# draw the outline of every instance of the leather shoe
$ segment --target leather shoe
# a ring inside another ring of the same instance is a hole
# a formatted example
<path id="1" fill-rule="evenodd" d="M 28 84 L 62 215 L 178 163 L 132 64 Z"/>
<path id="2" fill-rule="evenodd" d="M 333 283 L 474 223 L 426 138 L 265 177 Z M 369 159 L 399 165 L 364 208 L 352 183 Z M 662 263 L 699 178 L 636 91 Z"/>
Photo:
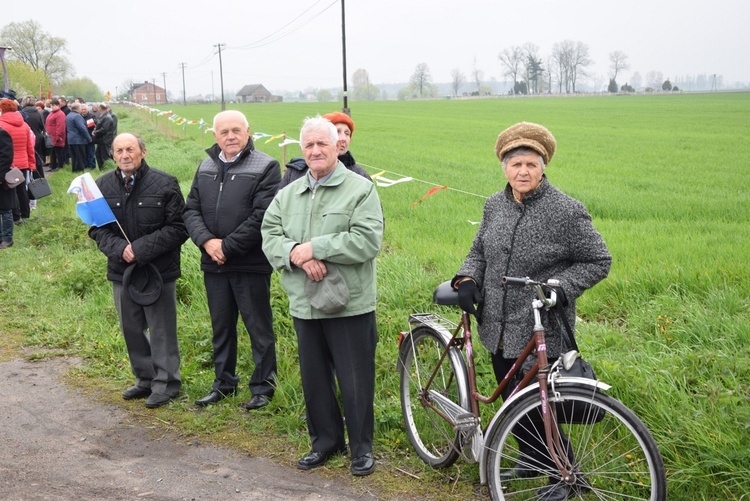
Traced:
<path id="1" fill-rule="evenodd" d="M 542 501 L 567 501 L 573 492 L 572 487 L 562 483 L 552 483 L 543 487 L 536 492 L 535 499 Z"/>
<path id="2" fill-rule="evenodd" d="M 145 398 L 151 395 L 151 389 L 135 385 L 130 387 L 123 391 L 122 395 L 123 399 L 128 400 Z"/>
<path id="3" fill-rule="evenodd" d="M 532 478 L 544 475 L 544 472 L 537 469 L 530 468 L 517 464 L 512 468 L 501 471 L 499 475 L 499 479 L 501 482 L 505 481 L 509 481 L 513 479 L 519 479 Z"/>
<path id="4" fill-rule="evenodd" d="M 195 401 L 195 405 L 203 407 L 216 403 L 222 400 L 226 397 L 234 394 L 236 390 L 234 389 L 224 393 L 218 390 L 212 390 L 209 394 L 204 397 L 200 399 Z"/>
<path id="5" fill-rule="evenodd" d="M 310 451 L 307 455 L 300 459 L 297 464 L 297 468 L 303 470 L 308 470 L 322 466 L 332 457 L 337 454 L 346 454 L 346 447 L 344 447 L 327 452 Z"/>
<path id="6" fill-rule="evenodd" d="M 158 408 L 167 404 L 171 402 L 175 398 L 168 395 L 159 393 L 151 393 L 151 394 L 146 401 L 145 406 L 148 408 Z"/>
<path id="7" fill-rule="evenodd" d="M 243 405 L 243 408 L 249 411 L 262 408 L 266 406 L 270 402 L 270 398 L 265 395 L 254 395 L 248 402 Z"/>
<path id="8" fill-rule="evenodd" d="M 375 461 L 372 452 L 370 452 L 363 455 L 353 459 L 351 465 L 351 471 L 352 475 L 359 476 L 365 476 L 371 474 L 375 469 Z"/>

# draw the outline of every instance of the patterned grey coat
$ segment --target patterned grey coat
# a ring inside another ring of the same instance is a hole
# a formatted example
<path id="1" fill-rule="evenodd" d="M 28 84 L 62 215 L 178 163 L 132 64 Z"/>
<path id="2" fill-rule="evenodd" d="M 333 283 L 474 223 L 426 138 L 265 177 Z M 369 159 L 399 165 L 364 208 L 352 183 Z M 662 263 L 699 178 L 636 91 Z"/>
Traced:
<path id="1" fill-rule="evenodd" d="M 502 276 L 525 277 L 540 281 L 552 278 L 559 279 L 568 299 L 565 315 L 570 325 L 575 329 L 576 299 L 586 290 L 608 275 L 612 258 L 601 236 L 593 226 L 591 218 L 583 204 L 554 187 L 544 177 L 538 188 L 523 199 L 523 205 L 514 201 L 510 185 L 490 197 L 485 204 L 482 221 L 469 253 L 453 281 L 465 276 L 474 278 L 485 299 L 478 312 L 482 323 L 478 327 L 480 339 L 485 347 L 493 353 L 502 348 L 504 358 L 514 358 L 520 355 L 530 339 L 534 324 L 531 303 L 534 292 L 528 288 L 515 286 L 507 287 L 500 281 Z M 545 326 L 548 355 L 553 361 L 562 351 L 562 331 L 553 315 L 543 311 L 542 319 Z"/>

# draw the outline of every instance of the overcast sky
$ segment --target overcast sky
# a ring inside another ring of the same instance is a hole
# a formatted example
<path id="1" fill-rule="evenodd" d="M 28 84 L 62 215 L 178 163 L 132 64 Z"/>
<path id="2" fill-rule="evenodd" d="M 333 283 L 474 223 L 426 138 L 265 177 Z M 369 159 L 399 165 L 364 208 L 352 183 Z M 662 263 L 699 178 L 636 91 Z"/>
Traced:
<path id="1" fill-rule="evenodd" d="M 459 68 L 469 81 L 475 63 L 487 79 L 505 80 L 497 55 L 504 48 L 529 42 L 537 44 L 545 61 L 555 43 L 568 39 L 588 44 L 593 62 L 589 83 L 606 88 L 610 53 L 618 49 L 627 55 L 631 68 L 617 79 L 622 86 L 636 70 L 644 79 L 649 71 L 658 71 L 675 81 L 679 75 L 720 74 L 726 87 L 740 81 L 750 86 L 750 40 L 747 33 L 750 10 L 749 0 L 661 0 L 620 2 L 603 0 L 538 0 L 530 2 L 510 2 L 503 0 L 346 0 L 346 57 L 348 80 L 356 69 L 365 68 L 374 84 L 407 82 L 418 63 L 426 63 L 435 82 L 451 82 L 450 71 Z M 26 9 L 15 2 L 14 7 L 1 9 L 0 26 L 16 21 L 37 20 L 46 32 L 67 39 L 70 59 L 78 77 L 88 76 L 104 91 L 115 92 L 126 81 L 154 81 L 176 97 L 181 96 L 183 85 L 181 63 L 185 63 L 185 86 L 187 95 L 221 93 L 219 63 L 215 45 L 222 44 L 224 91 L 236 91 L 246 84 L 260 83 L 275 92 L 342 87 L 342 0 L 288 0 L 244 1 L 234 0 L 66 1 L 33 0 Z"/>

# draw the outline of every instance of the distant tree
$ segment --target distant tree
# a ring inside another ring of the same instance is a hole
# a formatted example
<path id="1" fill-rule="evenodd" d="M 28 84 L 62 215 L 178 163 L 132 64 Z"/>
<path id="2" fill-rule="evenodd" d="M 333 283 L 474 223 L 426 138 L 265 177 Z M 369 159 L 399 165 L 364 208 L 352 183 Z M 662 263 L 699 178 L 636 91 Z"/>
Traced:
<path id="1" fill-rule="evenodd" d="M 618 91 L 618 86 L 616 81 L 612 78 L 610 78 L 608 88 L 608 92 L 613 93 L 619 92 Z"/>
<path id="2" fill-rule="evenodd" d="M 504 68 L 503 74 L 509 78 L 513 82 L 518 81 L 518 77 L 520 72 L 524 57 L 524 52 L 522 48 L 518 46 L 514 46 L 503 49 L 498 56 L 498 58 Z"/>
<path id="3" fill-rule="evenodd" d="M 674 92 L 678 92 L 680 90 L 678 86 L 675 85 L 671 90 Z"/>
<path id="4" fill-rule="evenodd" d="M 553 44 L 552 57 L 558 76 L 558 81 L 559 91 L 561 94 L 564 86 L 566 93 L 575 92 L 577 83 L 582 77 L 588 76 L 586 70 L 593 62 L 589 55 L 589 49 L 587 45 L 580 41 L 576 42 L 569 40 Z"/>
<path id="5" fill-rule="evenodd" d="M 370 80 L 369 73 L 364 69 L 359 68 L 355 71 L 352 77 L 353 89 L 352 98 L 357 101 L 367 101 L 376 100 L 380 94 L 379 88 L 371 83 Z"/>
<path id="6" fill-rule="evenodd" d="M 41 70 L 36 70 L 27 64 L 21 61 L 8 61 L 6 64 L 9 76 L 9 88 L 14 90 L 17 96 L 32 95 L 41 97 L 40 93 L 45 96 L 47 91 L 51 89 L 51 83 Z"/>
<path id="7" fill-rule="evenodd" d="M 524 57 L 522 61 L 524 72 L 524 80 L 527 85 L 528 92 L 534 94 L 539 94 L 541 86 L 539 82 L 543 82 L 543 76 L 544 72 L 542 59 L 539 55 L 539 47 L 532 43 L 527 43 L 523 45 Z"/>
<path id="8" fill-rule="evenodd" d="M 478 95 L 485 96 L 492 95 L 492 88 L 490 85 L 482 84 L 484 85 L 480 85 L 478 93 L 480 94 Z"/>
<path id="9" fill-rule="evenodd" d="M 635 89 L 626 82 L 621 88 L 622 91 L 625 92 L 635 92 Z"/>
<path id="10" fill-rule="evenodd" d="M 14 60 L 22 61 L 35 70 L 40 70 L 48 80 L 54 83 L 59 83 L 72 72 L 71 64 L 64 55 L 67 51 L 67 41 L 63 38 L 54 36 L 42 30 L 41 25 L 33 20 L 21 22 L 14 22 L 7 25 L 0 30 L 0 40 L 6 45 L 13 48 L 5 54 L 9 61 Z"/>
<path id="11" fill-rule="evenodd" d="M 102 90 L 88 77 L 83 77 L 79 78 L 69 79 L 63 81 L 59 86 L 60 94 L 71 96 L 82 97 L 87 101 L 102 101 L 104 97 Z"/>
<path id="12" fill-rule="evenodd" d="M 422 97 L 429 96 L 431 93 L 432 78 L 427 63 L 419 63 L 416 67 L 414 72 L 410 78 L 409 83 L 410 87 L 414 90 L 416 97 Z"/>
<path id="13" fill-rule="evenodd" d="M 661 88 L 665 91 L 671 91 L 672 89 L 672 85 L 669 79 L 666 79 L 662 84 Z"/>
<path id="14" fill-rule="evenodd" d="M 400 89 L 399 90 L 397 96 L 398 101 L 399 100 L 407 100 L 416 97 L 414 93 L 414 89 L 411 87 L 405 87 Z"/>
<path id="15" fill-rule="evenodd" d="M 642 78 L 640 73 L 636 71 L 632 76 L 631 79 L 631 86 L 635 89 L 639 89 L 642 85 Z"/>
<path id="16" fill-rule="evenodd" d="M 570 70 L 569 72 L 573 93 L 576 93 L 576 85 L 580 78 L 588 76 L 586 70 L 593 62 L 589 55 L 589 46 L 580 41 L 575 42 L 572 57 L 569 63 Z"/>
<path id="17" fill-rule="evenodd" d="M 609 62 L 610 76 L 612 80 L 616 80 L 618 75 L 620 71 L 624 71 L 629 69 L 629 63 L 627 62 L 628 56 L 621 51 L 617 50 L 609 54 Z"/>
<path id="18" fill-rule="evenodd" d="M 451 70 L 451 89 L 454 97 L 459 95 L 458 94 L 461 86 L 465 80 L 465 76 L 458 68 Z"/>
<path id="19" fill-rule="evenodd" d="M 316 100 L 319 102 L 328 102 L 333 100 L 333 95 L 329 89 L 320 89 L 317 93 Z"/>
<path id="20" fill-rule="evenodd" d="M 513 93 L 519 95 L 519 94 L 524 95 L 528 94 L 528 90 L 527 85 L 525 81 L 516 81 L 513 88 Z"/>
<path id="21" fill-rule="evenodd" d="M 481 85 L 482 80 L 484 75 L 482 70 L 478 70 L 476 62 L 476 58 L 474 58 L 474 62 L 472 72 L 472 79 L 476 86 L 478 92 L 480 91 Z"/>
<path id="22" fill-rule="evenodd" d="M 661 86 L 664 80 L 662 73 L 659 71 L 654 71 L 652 70 L 646 74 L 646 80 L 645 85 L 653 89 L 657 89 L 661 88 Z"/>

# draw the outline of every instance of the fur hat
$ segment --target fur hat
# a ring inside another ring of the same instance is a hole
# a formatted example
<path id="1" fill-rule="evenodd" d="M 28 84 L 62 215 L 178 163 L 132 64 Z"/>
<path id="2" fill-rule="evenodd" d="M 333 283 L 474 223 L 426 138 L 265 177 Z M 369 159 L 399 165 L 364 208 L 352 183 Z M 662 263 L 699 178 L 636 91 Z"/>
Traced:
<path id="1" fill-rule="evenodd" d="M 347 115 L 343 113 L 339 112 L 334 112 L 323 115 L 323 118 L 325 118 L 332 122 L 335 125 L 340 123 L 344 123 L 349 127 L 350 131 L 350 135 L 353 136 L 354 128 L 355 128 L 353 120 Z"/>
<path id="2" fill-rule="evenodd" d="M 527 122 L 521 122 L 507 128 L 499 134 L 495 147 L 495 151 L 497 156 L 501 162 L 507 153 L 516 148 L 521 147 L 528 147 L 538 152 L 544 159 L 546 165 L 549 164 L 556 150 L 556 140 L 549 130 L 538 124 Z"/>
<path id="3" fill-rule="evenodd" d="M 0 99 L 0 112 L 3 113 L 18 111 L 18 103 L 14 100 L 6 98 Z"/>

